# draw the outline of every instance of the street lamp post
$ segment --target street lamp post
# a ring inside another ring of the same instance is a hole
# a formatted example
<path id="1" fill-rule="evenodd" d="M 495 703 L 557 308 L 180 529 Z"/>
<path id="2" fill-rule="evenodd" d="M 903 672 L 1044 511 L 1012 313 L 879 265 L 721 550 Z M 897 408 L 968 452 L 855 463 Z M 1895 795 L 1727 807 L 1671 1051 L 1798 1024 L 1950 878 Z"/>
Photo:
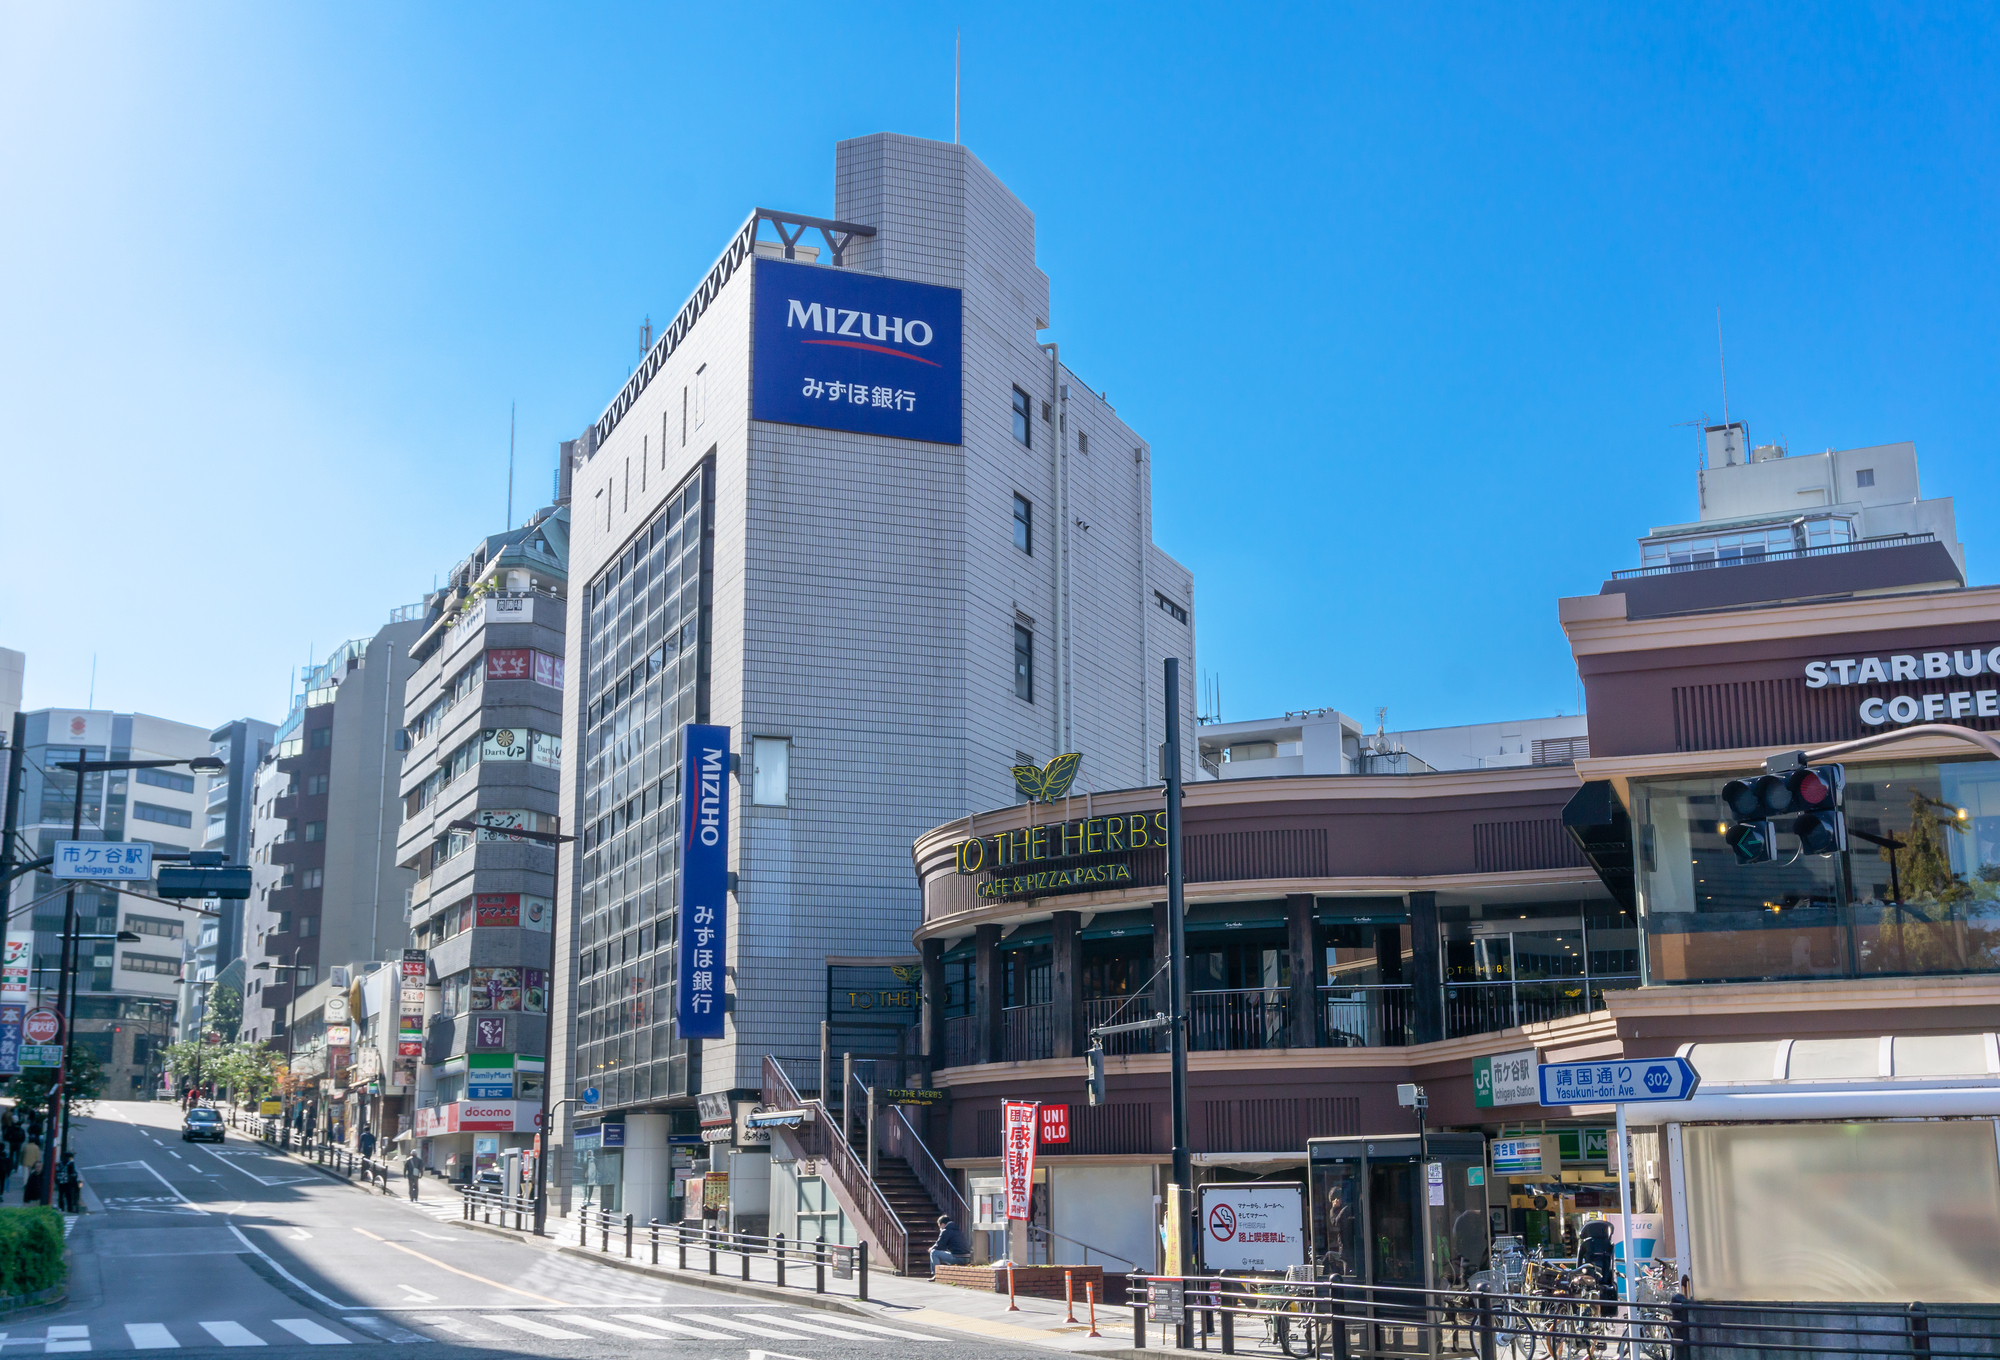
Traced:
<path id="1" fill-rule="evenodd" d="M 73 879 L 65 897 L 65 919 L 57 1004 L 63 1019 L 63 1033 L 56 1079 L 52 1087 L 50 1115 L 61 1122 L 59 1155 L 45 1158 L 43 1203 L 51 1202 L 56 1162 L 69 1155 L 69 1121 L 61 1116 L 65 1104 L 71 1054 L 75 1041 L 73 1018 L 76 989 L 74 975 L 77 958 L 76 890 Z M 80 756 L 76 761 L 56 762 L 54 767 L 72 772 L 75 778 L 71 841 L 81 841 L 83 788 L 87 774 L 185 766 L 194 773 L 210 773 L 227 769 L 225 762 L 213 756 L 156 760 L 92 761 Z M 115 938 L 101 935 L 91 938 Z"/>
<path id="2" fill-rule="evenodd" d="M 545 1029 L 543 1063 L 537 1133 L 538 1149 L 535 1161 L 534 1234 L 545 1235 L 546 1219 L 547 1160 L 551 1145 L 551 1120 L 550 1085 L 553 1073 L 554 1036 L 556 1031 L 554 971 L 554 913 L 560 910 L 559 882 L 561 846 L 577 839 L 559 834 L 561 817 L 551 817 L 558 832 L 542 832 L 516 828 L 487 828 L 470 819 L 457 819 L 447 824 L 449 829 L 472 831 L 475 835 L 482 830 L 496 830 L 513 837 L 547 845 L 556 851 L 552 872 L 550 933 L 551 943 L 544 1017 Z"/>
<path id="3" fill-rule="evenodd" d="M 297 957 L 302 948 L 296 946 L 289 956 L 292 962 L 285 964 L 274 964 L 266 960 L 252 966 L 253 970 L 290 973 L 290 990 L 286 1002 L 285 1059 L 288 1080 L 293 1078 L 293 1031 L 295 1016 L 295 1005 L 298 993 Z M 292 1112 L 288 1106 L 283 1118 L 289 1123 Z M 295 1094 L 297 1088 L 295 1079 L 292 1086 Z"/>

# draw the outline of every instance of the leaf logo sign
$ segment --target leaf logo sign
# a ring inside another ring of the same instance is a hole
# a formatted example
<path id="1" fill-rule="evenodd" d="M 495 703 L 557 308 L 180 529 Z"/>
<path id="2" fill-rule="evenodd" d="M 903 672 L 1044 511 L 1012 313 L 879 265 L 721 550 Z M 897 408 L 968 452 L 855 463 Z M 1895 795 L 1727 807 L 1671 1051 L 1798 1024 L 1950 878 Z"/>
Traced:
<path id="1" fill-rule="evenodd" d="M 1042 768 L 1031 765 L 1016 765 L 1010 767 L 1017 790 L 1032 802 L 1050 803 L 1068 796 L 1082 758 L 1079 753 L 1067 753 L 1055 757 Z"/>

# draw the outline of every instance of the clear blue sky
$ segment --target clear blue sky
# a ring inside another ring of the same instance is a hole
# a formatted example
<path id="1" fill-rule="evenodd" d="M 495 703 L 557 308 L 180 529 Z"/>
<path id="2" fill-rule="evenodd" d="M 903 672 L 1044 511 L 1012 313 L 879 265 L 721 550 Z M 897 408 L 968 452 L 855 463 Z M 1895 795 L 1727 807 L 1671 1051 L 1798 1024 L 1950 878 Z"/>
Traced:
<path id="1" fill-rule="evenodd" d="M 1798 452 L 1915 439 L 1927 494 L 1953 494 L 1975 581 L 1996 580 L 1996 38 L 1981 7 L 1519 7 L 1133 6 L 777 8 L 487 4 L 9 5 L 0 8 L 0 387 L 2 644 L 27 650 L 29 704 L 82 704 L 97 653 L 97 703 L 204 723 L 281 712 L 289 668 L 379 624 L 503 521 L 509 402 L 519 402 L 519 510 L 545 497 L 556 444 L 596 416 L 636 357 L 639 321 L 669 318 L 752 205 L 830 213 L 833 142 L 882 129 L 949 138 L 953 28 L 964 25 L 964 139 L 1035 210 L 1063 355 L 1154 444 L 1156 538 L 1198 575 L 1199 669 L 1222 674 L 1227 718 L 1328 704 L 1409 727 L 1574 710 L 1575 686 L 1554 601 L 1595 590 L 1649 525 L 1694 518 L 1695 418 L 1720 416 L 1714 308 L 1725 314 L 1731 413 Z"/>

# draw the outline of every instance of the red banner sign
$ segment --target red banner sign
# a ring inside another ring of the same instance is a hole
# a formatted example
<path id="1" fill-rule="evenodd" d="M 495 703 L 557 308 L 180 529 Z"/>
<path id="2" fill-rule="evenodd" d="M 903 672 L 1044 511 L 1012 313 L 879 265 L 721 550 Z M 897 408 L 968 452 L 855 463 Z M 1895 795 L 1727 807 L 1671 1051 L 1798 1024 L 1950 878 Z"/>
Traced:
<path id="1" fill-rule="evenodd" d="M 1003 1184 L 1007 1220 L 1025 1220 L 1029 1219 L 1038 1123 L 1038 1105 L 1033 1102 L 1003 1102 Z"/>
<path id="2" fill-rule="evenodd" d="M 475 898 L 475 925 L 485 927 L 518 927 L 520 923 L 520 894 L 477 894 Z"/>

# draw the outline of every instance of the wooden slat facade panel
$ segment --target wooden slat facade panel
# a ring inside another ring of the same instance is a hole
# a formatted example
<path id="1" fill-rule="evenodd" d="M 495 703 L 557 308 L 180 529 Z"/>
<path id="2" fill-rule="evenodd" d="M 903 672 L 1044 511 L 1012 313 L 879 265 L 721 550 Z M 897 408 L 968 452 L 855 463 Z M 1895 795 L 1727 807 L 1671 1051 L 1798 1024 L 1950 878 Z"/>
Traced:
<path id="1" fill-rule="evenodd" d="M 1479 823 L 1473 825 L 1474 863 L 1476 872 L 1493 873 L 1565 868 L 1587 867 L 1587 861 L 1558 818 Z"/>
<path id="2" fill-rule="evenodd" d="M 1886 729 L 1862 724 L 1857 710 L 1867 698 L 1909 695 L 1920 700 L 1925 694 L 1995 687 L 1994 677 L 1985 675 L 1884 685 L 1808 687 L 1801 676 L 1673 687 L 1672 704 L 1676 749 L 1685 752 L 1767 746 L 1809 746 L 1851 740 Z M 2000 730 L 2000 719 L 1965 716 L 1939 719 L 1986 731 Z"/>

